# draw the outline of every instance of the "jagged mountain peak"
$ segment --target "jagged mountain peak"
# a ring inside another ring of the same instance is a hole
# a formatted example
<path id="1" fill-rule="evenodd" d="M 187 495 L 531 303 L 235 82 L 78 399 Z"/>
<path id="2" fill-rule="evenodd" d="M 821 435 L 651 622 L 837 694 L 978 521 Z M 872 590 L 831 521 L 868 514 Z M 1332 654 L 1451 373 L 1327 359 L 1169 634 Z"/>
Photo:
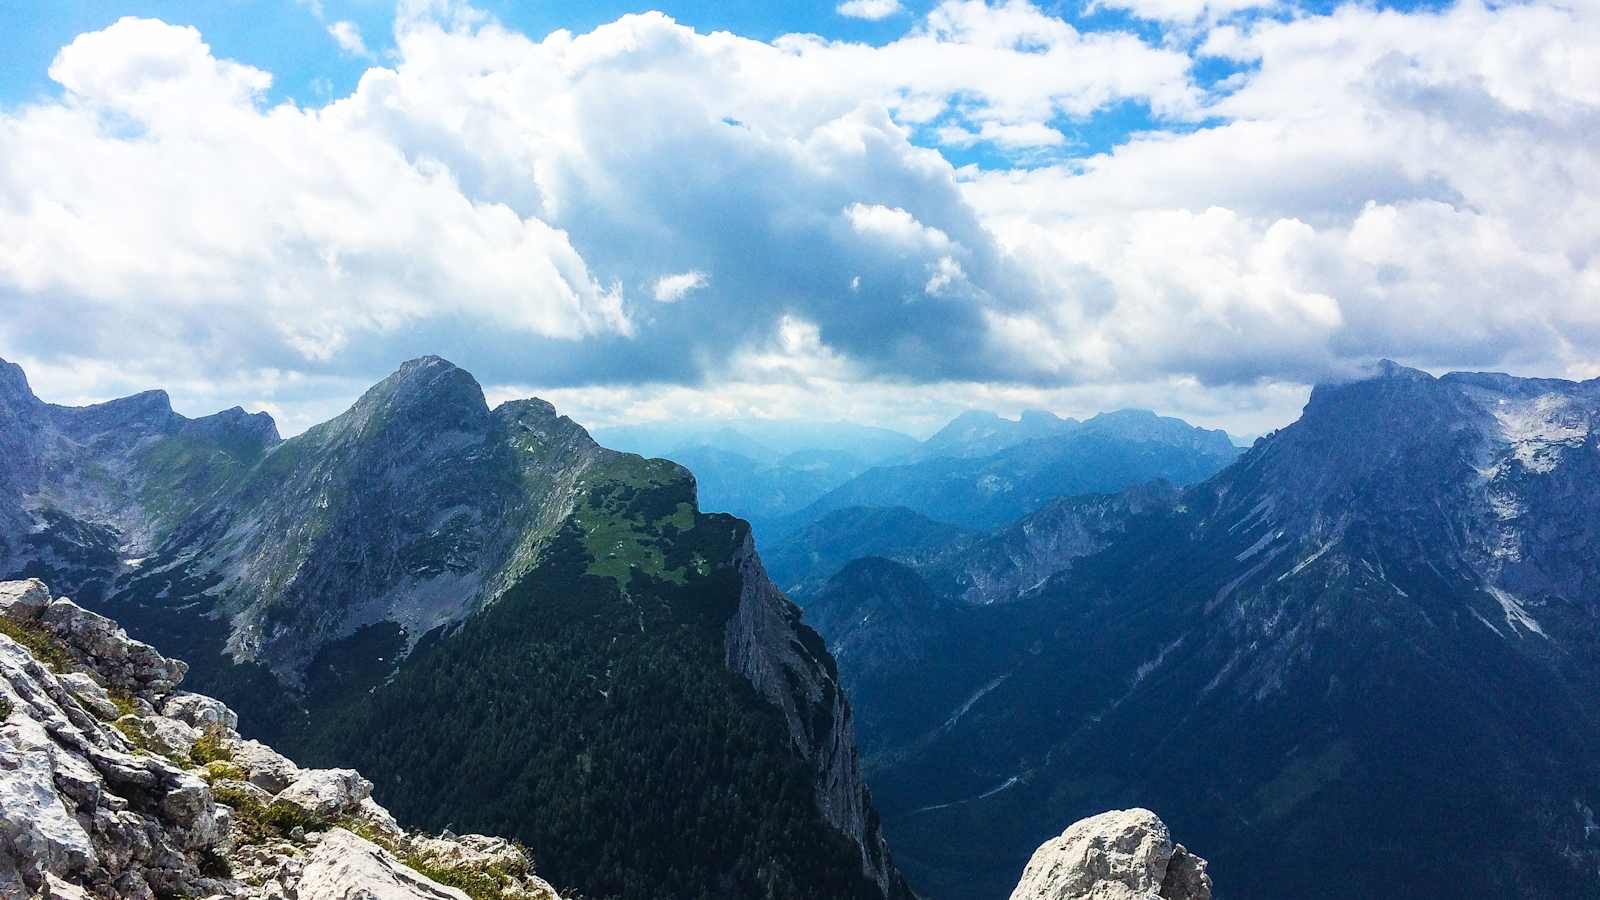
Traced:
<path id="1" fill-rule="evenodd" d="M 37 404 L 38 401 L 31 389 L 24 371 L 20 365 L 0 358 L 0 405 L 25 404 Z"/>
<path id="2" fill-rule="evenodd" d="M 179 418 L 172 408 L 170 397 L 165 390 L 154 389 L 79 408 L 77 419 L 89 429 L 102 430 L 111 428 L 170 427 L 178 422 Z"/>
<path id="3" fill-rule="evenodd" d="M 1395 379 L 1415 381 L 1430 381 L 1435 380 L 1432 375 L 1422 370 L 1407 366 L 1391 359 L 1383 358 L 1373 363 L 1370 371 L 1369 380 L 1382 379 Z"/>
<path id="4" fill-rule="evenodd" d="M 249 413 L 238 405 L 211 415 L 189 420 L 183 424 L 183 431 L 205 438 L 242 460 L 250 460 L 282 440 L 273 418 L 266 412 Z"/>
<path id="5" fill-rule="evenodd" d="M 537 397 L 531 397 L 504 402 L 495 408 L 496 412 L 502 412 L 507 417 L 525 420 L 538 418 L 547 419 L 553 419 L 564 418 L 552 403 Z"/>
<path id="6" fill-rule="evenodd" d="M 405 362 L 394 372 L 370 388 L 344 413 L 332 420 L 307 431 L 308 436 L 327 441 L 371 436 L 397 428 L 414 435 L 454 431 L 483 432 L 487 428 L 490 411 L 480 385 L 470 373 L 437 356 L 424 356 Z"/>
<path id="7" fill-rule="evenodd" d="M 394 405 L 429 401 L 462 402 L 466 405 L 487 408 L 481 387 L 474 377 L 465 370 L 438 356 L 424 356 L 403 362 L 397 370 L 370 389 L 357 404 L 368 402 Z"/>

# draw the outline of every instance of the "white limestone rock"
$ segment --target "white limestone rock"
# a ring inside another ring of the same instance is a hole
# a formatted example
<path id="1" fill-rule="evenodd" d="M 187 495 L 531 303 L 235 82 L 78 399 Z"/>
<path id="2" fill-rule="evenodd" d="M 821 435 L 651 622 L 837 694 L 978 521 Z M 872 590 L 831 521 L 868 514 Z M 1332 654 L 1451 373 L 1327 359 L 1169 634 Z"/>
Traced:
<path id="1" fill-rule="evenodd" d="M 87 831 L 74 815 L 68 799 L 56 789 L 55 774 L 61 753 L 39 722 L 25 716 L 11 716 L 0 730 L 0 854 L 15 864 L 22 883 L 39 885 L 47 873 L 78 874 L 96 864 L 98 858 Z M 0 887 L 0 896 L 26 896 L 26 886 L 19 883 L 12 892 Z M 0 643 L 0 654 L 13 655 L 17 645 Z"/>
<path id="2" fill-rule="evenodd" d="M 458 890 L 435 883 L 406 867 L 377 845 L 343 829 L 332 829 L 307 857 L 298 885 L 298 900 L 438 900 L 468 900 L 467 895 Z"/>
<path id="3" fill-rule="evenodd" d="M 140 898 L 160 894 L 203 894 L 212 882 L 202 872 L 205 857 L 225 846 L 228 819 L 219 815 L 204 782 L 157 757 L 135 755 L 123 735 L 87 714 L 56 675 L 38 663 L 22 645 L 0 635 L 0 694 L 12 710 L 0 727 L 0 867 L 0 899 L 51 895 L 51 877 L 84 889 L 96 897 Z"/>
<path id="4" fill-rule="evenodd" d="M 503 896 L 520 900 L 560 900 L 552 886 L 531 873 L 531 864 L 524 850 L 512 842 L 502 838 L 479 835 L 464 835 L 447 837 L 412 837 L 405 845 L 409 857 L 424 860 L 431 867 L 496 873 L 501 882 L 500 889 Z"/>
<path id="5" fill-rule="evenodd" d="M 0 582 L 0 616 L 15 621 L 28 621 L 37 619 L 39 615 L 50 602 L 50 594 L 44 583 L 35 578 L 21 581 Z"/>
<path id="6" fill-rule="evenodd" d="M 163 696 L 173 690 L 186 674 L 188 667 L 183 661 L 167 659 L 149 645 L 133 639 L 111 619 L 84 609 L 66 598 L 57 598 L 44 609 L 39 618 L 42 625 L 62 641 L 79 661 L 99 674 L 106 684 L 139 696 Z"/>
<path id="7" fill-rule="evenodd" d="M 188 725 L 203 732 L 219 728 L 229 735 L 237 733 L 238 715 L 219 700 L 202 695 L 184 691 L 179 691 L 166 698 L 161 707 L 162 715 Z"/>
<path id="8" fill-rule="evenodd" d="M 1211 900 L 1211 883 L 1204 860 L 1173 842 L 1165 824 L 1151 811 L 1139 808 L 1107 812 L 1075 823 L 1062 834 L 1040 846 L 1028 863 L 1010 900 Z"/>
<path id="9" fill-rule="evenodd" d="M 62 685 L 80 705 L 100 719 L 107 721 L 115 720 L 121 713 L 106 689 L 86 673 L 80 672 L 58 674 L 58 679 Z"/>
<path id="10" fill-rule="evenodd" d="M 202 735 L 197 729 L 177 720 L 158 715 L 146 716 L 127 715 L 116 719 L 115 726 L 131 738 L 137 746 L 167 757 L 185 758 Z"/>
<path id="11" fill-rule="evenodd" d="M 247 781 L 272 794 L 276 794 L 293 784 L 300 776 L 301 770 L 291 761 L 271 748 L 255 740 L 233 741 L 229 746 L 233 756 L 233 762 L 247 772 Z"/>
<path id="12" fill-rule="evenodd" d="M 246 900 L 465 900 L 465 894 L 435 883 L 402 863 L 395 853 L 435 866 L 493 873 L 514 900 L 560 900 L 548 884 L 532 875 L 525 851 L 503 839 L 475 836 L 436 838 L 407 834 L 387 811 L 371 799 L 371 784 L 351 769 L 304 770 L 260 742 L 238 740 L 234 712 L 210 697 L 171 693 L 185 667 L 130 639 L 111 621 L 40 593 L 33 583 L 0 583 L 0 597 L 9 601 L 0 614 L 33 615 L 70 650 L 81 671 L 58 674 L 45 667 L 22 645 L 0 634 L 0 639 L 0 823 L 0 900 L 149 900 L 170 896 L 242 898 Z M 277 802 L 291 803 L 328 821 L 352 818 L 383 847 L 336 828 L 325 832 L 264 826 L 259 812 Z M 191 762 L 189 751 L 202 732 L 222 730 L 225 748 L 248 781 L 227 779 L 228 768 L 207 769 Z M 105 684 L 130 692 L 138 713 L 118 717 Z M 236 816 L 215 791 L 250 809 Z"/>
<path id="13" fill-rule="evenodd" d="M 371 797 L 372 784 L 353 769 L 317 769 L 302 771 L 297 779 L 274 798 L 274 803 L 288 803 L 325 820 L 333 820 L 356 811 L 363 801 Z"/>
<path id="14" fill-rule="evenodd" d="M 400 841 L 406 838 L 405 833 L 391 813 L 369 797 L 362 800 L 352 815 L 359 822 L 366 826 L 370 832 L 390 841 Z"/>

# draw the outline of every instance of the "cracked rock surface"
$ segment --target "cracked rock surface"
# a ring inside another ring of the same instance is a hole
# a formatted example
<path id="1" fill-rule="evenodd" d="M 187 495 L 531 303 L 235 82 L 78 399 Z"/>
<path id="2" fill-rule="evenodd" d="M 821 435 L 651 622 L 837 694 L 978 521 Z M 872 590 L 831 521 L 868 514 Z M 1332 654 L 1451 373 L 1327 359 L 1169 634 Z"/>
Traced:
<path id="1" fill-rule="evenodd" d="M 0 750 L 0 900 L 124 900 L 177 896 L 257 898 L 261 900 L 415 900 L 560 900 L 547 883 L 533 875 L 526 851 L 507 840 L 477 835 L 432 837 L 408 833 L 371 796 L 372 784 L 351 769 L 303 769 L 265 745 L 239 738 L 236 714 L 216 699 L 177 690 L 188 667 L 129 637 L 115 622 L 56 597 L 38 580 L 0 583 Z"/>

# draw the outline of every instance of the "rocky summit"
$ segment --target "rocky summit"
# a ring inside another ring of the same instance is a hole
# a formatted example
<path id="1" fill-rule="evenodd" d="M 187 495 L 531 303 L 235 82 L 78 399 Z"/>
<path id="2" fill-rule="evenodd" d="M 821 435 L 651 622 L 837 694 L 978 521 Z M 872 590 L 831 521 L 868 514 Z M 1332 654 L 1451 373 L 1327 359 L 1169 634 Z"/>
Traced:
<path id="1" fill-rule="evenodd" d="M 372 784 L 350 769 L 302 769 L 268 746 L 239 737 L 236 714 L 219 700 L 179 689 L 188 667 L 131 638 L 113 622 L 51 593 L 41 581 L 0 582 L 0 898 L 7 900 L 131 900 L 174 896 L 290 900 L 559 900 L 554 889 L 533 874 L 525 849 L 502 838 L 408 833 L 371 796 Z"/>

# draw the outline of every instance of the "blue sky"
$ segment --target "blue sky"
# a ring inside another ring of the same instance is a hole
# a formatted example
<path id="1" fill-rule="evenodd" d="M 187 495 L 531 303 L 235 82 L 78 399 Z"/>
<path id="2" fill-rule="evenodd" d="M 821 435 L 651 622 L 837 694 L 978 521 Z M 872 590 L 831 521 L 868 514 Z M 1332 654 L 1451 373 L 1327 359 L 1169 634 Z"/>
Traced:
<path id="1" fill-rule="evenodd" d="M 1600 377 L 1600 147 L 1600 10 L 1593 0 L 1386 5 L 1264 0 L 1098 0 L 1093 6 L 1008 0 L 824 3 L 516 3 L 495 0 L 224 0 L 208 3 L 95 1 L 11 4 L 0 53 L 0 356 L 23 363 L 43 397 L 77 403 L 163 386 L 186 413 L 239 404 L 272 412 L 291 433 L 333 413 L 406 357 L 439 352 L 476 373 L 493 399 L 538 393 L 594 425 L 667 418 L 838 417 L 925 433 L 964 408 L 1046 408 L 1068 416 L 1139 405 L 1248 434 L 1292 420 L 1313 382 L 1343 377 L 1382 356 L 1437 371 L 1463 367 L 1576 378 Z"/>
<path id="2" fill-rule="evenodd" d="M 272 72 L 275 81 L 265 100 L 316 106 L 351 92 L 368 66 L 382 64 L 393 51 L 394 3 L 383 0 L 224 0 L 208 3 L 136 0 L 76 0 L 44 3 L 25 0 L 15 6 L 6 43 L 7 57 L 0 69 L 0 104 L 14 105 L 60 94 L 46 72 L 56 52 L 78 34 L 108 26 L 123 16 L 137 16 L 196 26 L 217 54 Z M 834 2 L 755 3 L 703 1 L 650 3 L 588 2 L 515 2 L 511 0 L 484 0 L 473 5 L 508 26 L 538 38 L 560 28 L 582 33 L 628 14 L 659 10 L 702 32 L 724 30 L 766 41 L 791 33 L 811 33 L 831 39 L 881 45 L 904 35 L 934 3 L 910 1 L 900 11 L 875 22 L 838 13 Z M 1129 101 L 1080 119 L 1059 118 L 1055 124 L 1071 141 L 1062 151 L 1016 159 L 984 146 L 943 149 L 952 162 L 992 168 L 1102 152 L 1157 124 L 1146 105 Z M 1120 10 L 1057 2 L 1039 6 L 1082 30 L 1132 32 L 1156 43 L 1193 39 Z M 373 56 L 365 58 L 342 51 L 327 27 L 340 20 L 355 23 Z M 1241 69 L 1239 65 L 1213 58 L 1196 63 L 1196 82 L 1209 87 Z M 1423 5 L 1407 0 L 1375 7 L 1407 10 Z M 1302 5 L 1302 9 L 1331 8 L 1326 0 Z"/>

